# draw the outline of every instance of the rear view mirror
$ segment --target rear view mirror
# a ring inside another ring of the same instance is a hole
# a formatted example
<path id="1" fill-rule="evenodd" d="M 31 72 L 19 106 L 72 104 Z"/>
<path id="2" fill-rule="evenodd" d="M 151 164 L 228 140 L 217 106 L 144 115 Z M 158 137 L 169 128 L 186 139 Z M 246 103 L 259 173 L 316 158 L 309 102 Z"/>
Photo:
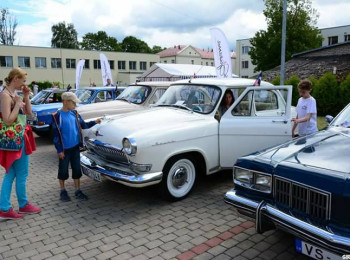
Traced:
<path id="1" fill-rule="evenodd" d="M 328 124 L 332 121 L 334 117 L 330 115 L 326 115 L 324 120 L 326 120 L 324 121 L 328 123 Z"/>

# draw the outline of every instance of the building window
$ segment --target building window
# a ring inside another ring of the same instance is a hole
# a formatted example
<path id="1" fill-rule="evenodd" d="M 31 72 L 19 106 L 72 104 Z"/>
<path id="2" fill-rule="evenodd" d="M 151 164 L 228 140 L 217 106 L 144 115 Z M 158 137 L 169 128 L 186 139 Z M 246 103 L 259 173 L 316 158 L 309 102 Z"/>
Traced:
<path id="1" fill-rule="evenodd" d="M 129 61 L 129 70 L 136 70 L 136 61 Z"/>
<path id="2" fill-rule="evenodd" d="M 143 61 L 140 61 L 140 70 L 147 70 L 147 62 Z"/>
<path id="3" fill-rule="evenodd" d="M 125 70 L 126 68 L 126 62 L 124 61 L 118 61 L 118 69 L 121 70 Z"/>
<path id="4" fill-rule="evenodd" d="M 175 64 L 175 60 L 173 58 L 171 61 L 172 64 Z"/>
<path id="5" fill-rule="evenodd" d="M 35 57 L 35 67 L 38 68 L 45 68 L 47 67 L 46 62 L 46 58 L 44 57 Z"/>
<path id="6" fill-rule="evenodd" d="M 331 45 L 339 43 L 338 42 L 338 36 L 330 36 L 332 37 L 328 37 L 328 45 Z"/>
<path id="7" fill-rule="evenodd" d="M 101 64 L 100 60 L 94 60 L 94 69 L 101 69 Z"/>
<path id="8" fill-rule="evenodd" d="M 90 69 L 90 64 L 89 59 L 85 59 L 84 68 L 85 69 Z"/>
<path id="9" fill-rule="evenodd" d="M 115 68 L 114 64 L 114 60 L 108 60 L 110 67 L 111 70 L 114 70 Z"/>
<path id="10" fill-rule="evenodd" d="M 241 78 L 248 78 L 248 76 L 241 76 Z"/>
<path id="11" fill-rule="evenodd" d="M 154 65 L 156 62 L 150 62 L 150 67 Z"/>
<path id="12" fill-rule="evenodd" d="M 344 42 L 346 42 L 350 41 L 350 34 L 346 34 L 348 35 L 344 35 Z"/>
<path id="13" fill-rule="evenodd" d="M 248 61 L 242 61 L 242 69 L 248 69 L 249 67 Z"/>
<path id="14" fill-rule="evenodd" d="M 69 69 L 75 69 L 76 67 L 76 60 L 74 59 L 66 59 L 66 68 Z"/>
<path id="15" fill-rule="evenodd" d="M 51 68 L 62 68 L 61 59 L 62 58 L 51 58 Z"/>
<path id="16" fill-rule="evenodd" d="M 24 68 L 30 68 L 30 57 L 26 57 L 20 56 L 19 55 L 18 60 L 19 67 Z"/>
<path id="17" fill-rule="evenodd" d="M 0 56 L 0 67 L 13 67 L 13 60 L 12 56 Z"/>
<path id="18" fill-rule="evenodd" d="M 194 64 L 194 60 L 191 60 L 191 64 Z"/>
<path id="19" fill-rule="evenodd" d="M 242 46 L 242 54 L 248 54 L 249 50 L 249 46 Z"/>
<path id="20" fill-rule="evenodd" d="M 211 66 L 214 66 L 214 62 L 211 62 Z"/>
<path id="21" fill-rule="evenodd" d="M 210 65 L 208 64 L 210 63 L 206 62 L 206 66 Z"/>
<path id="22" fill-rule="evenodd" d="M 165 65 L 167 62 L 167 60 L 164 60 Z"/>

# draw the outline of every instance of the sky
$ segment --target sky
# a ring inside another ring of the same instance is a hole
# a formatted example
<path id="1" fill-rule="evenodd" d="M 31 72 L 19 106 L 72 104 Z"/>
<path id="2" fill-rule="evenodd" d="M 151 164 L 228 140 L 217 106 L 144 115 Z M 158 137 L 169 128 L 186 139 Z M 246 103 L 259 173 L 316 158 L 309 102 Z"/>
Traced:
<path id="1" fill-rule="evenodd" d="M 0 0 L 0 8 L 8 8 L 17 19 L 18 23 L 15 45 L 50 47 L 52 34 L 51 26 L 60 22 L 73 23 L 78 35 L 79 42 L 86 33 L 95 33 L 100 30 L 115 38 L 120 42 L 127 36 L 133 36 L 146 42 L 151 48 L 155 45 L 163 47 L 172 47 L 176 45 L 191 45 L 199 48 L 212 49 L 209 28 L 218 27 L 226 34 L 231 50 L 235 50 L 236 40 L 250 38 L 259 30 L 265 30 L 267 26 L 263 12 L 265 6 L 263 0 L 141 0 L 11 0 Z M 314 0 L 311 5 L 320 13 L 316 27 L 323 28 L 346 25 L 350 24 L 349 14 L 350 0 Z"/>

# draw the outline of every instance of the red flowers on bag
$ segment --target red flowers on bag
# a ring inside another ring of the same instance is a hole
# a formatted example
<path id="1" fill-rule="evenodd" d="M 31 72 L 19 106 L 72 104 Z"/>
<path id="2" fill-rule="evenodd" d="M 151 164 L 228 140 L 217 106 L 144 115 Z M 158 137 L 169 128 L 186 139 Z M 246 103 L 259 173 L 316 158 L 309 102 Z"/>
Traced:
<path id="1" fill-rule="evenodd" d="M 15 135 L 15 133 L 11 130 L 9 130 L 5 132 L 6 136 L 9 138 L 13 138 Z"/>

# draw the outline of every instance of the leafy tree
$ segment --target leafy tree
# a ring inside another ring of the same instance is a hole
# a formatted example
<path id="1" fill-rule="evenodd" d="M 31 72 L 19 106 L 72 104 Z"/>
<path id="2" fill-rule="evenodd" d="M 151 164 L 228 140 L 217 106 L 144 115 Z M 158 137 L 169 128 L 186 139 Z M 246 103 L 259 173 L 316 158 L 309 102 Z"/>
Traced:
<path id="1" fill-rule="evenodd" d="M 143 53 L 152 53 L 152 51 L 150 47 L 149 47 L 147 43 L 132 36 L 128 36 L 124 38 L 121 44 L 121 47 L 122 51 L 126 52 Z"/>
<path id="2" fill-rule="evenodd" d="M 0 25 L 0 43 L 6 45 L 13 45 L 15 40 L 16 32 L 17 25 L 18 25 L 16 17 L 12 16 L 7 8 L 1 8 L 0 11 L 1 18 Z"/>
<path id="3" fill-rule="evenodd" d="M 267 30 L 259 30 L 250 41 L 252 46 L 249 53 L 252 59 L 252 63 L 256 66 L 255 71 L 264 71 L 280 65 L 281 53 L 282 24 L 283 10 L 283 0 L 265 0 L 266 9 L 263 12 L 266 18 L 267 24 Z M 318 16 L 316 10 L 311 7 L 311 0 L 287 0 L 287 19 L 286 42 L 286 60 L 289 60 L 293 54 L 307 50 L 319 47 L 322 40 L 322 36 L 320 36 L 317 28 L 315 27 Z"/>
<path id="4" fill-rule="evenodd" d="M 154 45 L 152 48 L 152 53 L 156 54 L 164 50 L 166 48 L 162 48 L 161 46 Z"/>
<path id="5" fill-rule="evenodd" d="M 340 85 L 340 92 L 342 107 L 345 107 L 348 103 L 349 105 L 350 99 L 350 73 Z"/>
<path id="6" fill-rule="evenodd" d="M 102 31 L 98 31 L 97 33 L 88 33 L 84 35 L 81 43 L 80 44 L 82 49 L 87 50 L 108 51 L 121 51 L 121 47 L 118 43 L 116 38 L 108 36 L 106 32 Z"/>
<path id="7" fill-rule="evenodd" d="M 300 81 L 300 78 L 294 75 L 293 74 L 286 82 L 285 80 L 285 85 L 291 85 L 293 86 L 292 95 L 292 105 L 295 106 L 297 105 L 299 97 L 300 97 L 299 94 L 298 89 L 297 87 Z"/>
<path id="8" fill-rule="evenodd" d="M 60 23 L 53 25 L 51 29 L 52 33 L 51 46 L 55 48 L 79 49 L 79 45 L 77 37 L 77 32 L 74 27 L 75 26 L 71 23 L 67 24 L 64 22 L 60 22 Z"/>

